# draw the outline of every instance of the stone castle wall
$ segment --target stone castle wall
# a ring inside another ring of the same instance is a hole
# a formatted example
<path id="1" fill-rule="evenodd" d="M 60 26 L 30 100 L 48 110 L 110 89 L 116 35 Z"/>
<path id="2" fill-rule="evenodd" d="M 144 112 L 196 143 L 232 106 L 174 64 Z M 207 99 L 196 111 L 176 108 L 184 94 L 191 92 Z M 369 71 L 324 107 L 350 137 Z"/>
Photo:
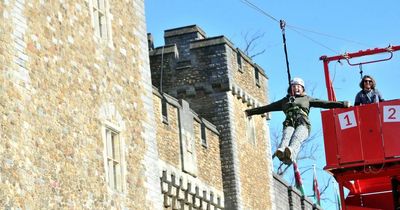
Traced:
<path id="1" fill-rule="evenodd" d="M 277 210 L 321 210 L 322 208 L 315 204 L 314 205 L 312 200 L 302 195 L 300 191 L 293 187 L 289 184 L 281 177 L 274 174 L 274 183 L 273 188 L 274 186 L 275 196 L 276 194 L 274 201 L 276 207 L 274 208 Z"/>
<path id="2" fill-rule="evenodd" d="M 265 125 L 265 117 L 255 116 L 251 119 L 253 122 L 255 127 L 260 129 L 254 129 L 255 133 L 255 137 L 253 139 L 246 128 L 240 129 L 236 129 L 236 134 L 238 154 L 240 165 L 240 169 L 239 174 L 241 182 L 241 189 L 242 187 L 241 195 L 245 204 L 244 209 L 269 209 L 272 205 L 270 200 L 265 199 L 265 195 L 271 195 L 272 189 L 272 169 L 267 158 L 271 157 L 269 143 L 266 137 L 266 132 L 262 129 Z M 234 114 L 234 125 L 236 128 L 240 128 L 247 124 L 248 119 L 241 111 Z M 241 103 L 243 102 L 235 97 L 234 103 L 235 109 L 246 109 L 248 105 Z"/>
<path id="3" fill-rule="evenodd" d="M 158 158 L 151 140 L 155 134 L 152 128 L 152 86 L 147 82 L 150 78 L 146 31 L 143 9 L 144 4 L 143 0 L 111 2 L 111 15 L 112 41 L 104 43 L 95 37 L 91 17 L 90 0 L 58 1 L 34 1 L 12 0 L 0 2 L 0 60 L 1 66 L 0 111 L 1 115 L 0 176 L 0 207 L 13 209 L 159 209 L 162 204 L 161 197 L 152 196 L 152 192 L 161 192 L 157 162 Z M 118 128 L 119 136 L 124 145 L 125 160 L 124 169 L 124 189 L 122 193 L 115 192 L 108 187 L 105 166 L 103 129 L 110 124 Z"/>
<path id="4" fill-rule="evenodd" d="M 265 124 L 263 116 L 254 117 L 255 140 L 250 139 L 247 120 L 242 113 L 246 108 L 268 103 L 267 93 L 268 79 L 262 69 L 252 61 L 223 36 L 207 38 L 205 33 L 195 25 L 165 31 L 166 45 L 148 52 L 143 0 L 109 1 L 109 16 L 110 40 L 103 40 L 95 35 L 95 28 L 93 24 L 93 0 L 47 1 L 0 0 L 0 138 L 0 206 L 6 209 L 236 209 L 273 209 L 288 201 L 291 209 L 298 209 L 299 204 L 309 209 L 310 202 L 298 196 L 295 191 L 287 191 L 287 200 L 277 201 L 283 197 L 273 195 L 279 190 L 290 189 L 287 184 L 272 176 L 268 128 Z M 121 191 L 111 188 L 107 152 L 107 128 L 117 133 L 121 151 Z M 162 102 L 167 102 L 168 121 L 162 117 Z M 207 141 L 205 145 L 201 135 L 203 128 Z M 161 90 L 162 94 L 153 88 L 152 83 Z M 161 62 L 164 70 L 161 76 Z"/>
<path id="5" fill-rule="evenodd" d="M 185 108 L 184 101 L 179 101 L 166 94 L 161 94 L 155 90 L 153 98 L 157 131 L 157 138 L 160 161 L 160 175 L 165 209 L 224 209 L 220 151 L 219 134 L 214 125 L 213 125 L 190 110 L 186 113 Z M 193 129 L 191 134 L 187 133 L 183 124 L 193 123 Z M 185 171 L 185 161 L 189 161 L 196 170 Z M 191 154 L 195 154 L 195 160 L 192 160 L 184 153 L 190 150 Z M 166 103 L 166 113 L 162 113 L 162 103 Z M 187 115 L 193 120 L 181 120 L 183 115 Z M 202 135 L 202 128 L 206 135 Z M 192 138 L 187 138 L 187 136 L 192 136 Z"/>
<path id="6" fill-rule="evenodd" d="M 216 126 L 220 134 L 221 154 L 225 208 L 230 209 L 269 209 L 273 207 L 273 191 L 271 187 L 273 181 L 271 172 L 270 147 L 267 134 L 268 130 L 265 125 L 264 118 L 257 118 L 257 123 L 253 125 L 258 132 L 259 142 L 256 147 L 247 145 L 245 124 L 239 123 L 245 120 L 244 110 L 251 107 L 267 103 L 267 95 L 266 90 L 267 78 L 260 67 L 253 63 L 250 59 L 239 52 L 228 39 L 222 36 L 208 38 L 200 36 L 193 38 L 195 34 L 206 34 L 196 26 L 189 26 L 165 31 L 166 46 L 156 48 L 150 52 L 150 60 L 153 81 L 153 85 L 158 86 L 162 84 L 163 91 L 179 99 L 184 99 L 189 102 L 191 108 Z M 239 72 L 237 61 L 237 55 L 242 56 L 242 66 Z M 167 34 L 175 33 L 172 41 Z M 258 84 L 254 81 L 258 73 Z M 257 171 L 256 177 L 252 172 Z M 182 53 L 186 55 L 182 59 Z M 163 68 L 161 73 L 161 64 Z M 163 79 L 161 83 L 161 74 Z"/>

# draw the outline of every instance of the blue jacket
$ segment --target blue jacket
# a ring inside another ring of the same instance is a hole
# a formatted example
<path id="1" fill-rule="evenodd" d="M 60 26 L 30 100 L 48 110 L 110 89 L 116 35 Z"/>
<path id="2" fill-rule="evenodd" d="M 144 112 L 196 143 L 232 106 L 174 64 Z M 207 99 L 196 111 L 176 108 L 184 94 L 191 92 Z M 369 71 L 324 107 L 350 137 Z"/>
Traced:
<path id="1" fill-rule="evenodd" d="M 359 92 L 357 94 L 355 98 L 354 106 L 357 106 L 361 104 L 367 104 L 374 103 L 379 101 L 380 102 L 384 101 L 381 94 L 380 93 L 377 89 L 369 91 L 362 90 Z"/>

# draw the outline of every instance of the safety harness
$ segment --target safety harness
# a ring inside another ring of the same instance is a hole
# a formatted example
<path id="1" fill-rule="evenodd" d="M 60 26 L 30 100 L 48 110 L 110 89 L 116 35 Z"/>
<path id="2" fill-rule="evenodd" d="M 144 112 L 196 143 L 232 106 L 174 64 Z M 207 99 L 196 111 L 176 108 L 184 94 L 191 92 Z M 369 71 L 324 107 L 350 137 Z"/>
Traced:
<path id="1" fill-rule="evenodd" d="M 285 112 L 286 118 L 283 124 L 285 127 L 290 126 L 295 127 L 295 128 L 300 125 L 305 125 L 310 129 L 311 124 L 308 118 L 308 114 L 309 110 L 306 109 L 296 105 L 292 102 L 291 103 L 291 107 L 283 111 Z"/>

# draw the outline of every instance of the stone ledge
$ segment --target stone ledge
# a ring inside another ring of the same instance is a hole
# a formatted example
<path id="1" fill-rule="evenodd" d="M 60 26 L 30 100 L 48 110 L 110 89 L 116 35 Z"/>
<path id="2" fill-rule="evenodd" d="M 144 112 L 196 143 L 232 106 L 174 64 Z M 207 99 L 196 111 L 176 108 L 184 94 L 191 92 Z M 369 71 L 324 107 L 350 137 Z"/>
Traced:
<path id="1" fill-rule="evenodd" d="M 179 53 L 176 45 L 174 44 L 170 45 L 169 45 L 158 47 L 153 50 L 149 52 L 149 56 L 159 56 L 163 54 L 165 55 L 170 54 L 174 54 L 174 55 L 177 60 L 179 57 Z M 164 51 L 163 49 L 164 47 Z"/>
<path id="2" fill-rule="evenodd" d="M 169 29 L 164 31 L 164 38 L 175 36 L 177 36 L 185 34 L 198 32 L 199 33 L 204 37 L 206 37 L 206 33 L 199 27 L 196 25 L 188 25 L 190 26 L 178 27 L 180 28 Z"/>
<path id="3" fill-rule="evenodd" d="M 199 48 L 213 46 L 226 44 L 227 45 L 233 49 L 235 49 L 233 43 L 228 40 L 225 36 L 215 36 L 217 37 L 206 38 L 208 39 L 197 40 L 190 43 L 190 49 L 194 49 Z"/>

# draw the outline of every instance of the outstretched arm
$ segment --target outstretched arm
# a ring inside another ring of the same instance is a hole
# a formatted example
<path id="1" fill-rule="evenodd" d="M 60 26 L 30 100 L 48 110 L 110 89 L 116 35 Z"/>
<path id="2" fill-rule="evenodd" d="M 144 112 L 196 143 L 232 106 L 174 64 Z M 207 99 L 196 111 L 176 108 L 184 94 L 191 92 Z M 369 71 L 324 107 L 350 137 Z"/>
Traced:
<path id="1" fill-rule="evenodd" d="M 346 108 L 350 106 L 348 101 L 328 101 L 317 99 L 311 99 L 310 102 L 310 107 L 329 108 L 327 109 L 334 108 Z"/>
<path id="2" fill-rule="evenodd" d="M 255 108 L 245 110 L 246 115 L 249 116 L 255 115 L 258 114 L 262 114 L 267 112 L 276 111 L 281 111 L 282 109 L 282 105 L 283 99 L 280 100 L 267 105 Z"/>

